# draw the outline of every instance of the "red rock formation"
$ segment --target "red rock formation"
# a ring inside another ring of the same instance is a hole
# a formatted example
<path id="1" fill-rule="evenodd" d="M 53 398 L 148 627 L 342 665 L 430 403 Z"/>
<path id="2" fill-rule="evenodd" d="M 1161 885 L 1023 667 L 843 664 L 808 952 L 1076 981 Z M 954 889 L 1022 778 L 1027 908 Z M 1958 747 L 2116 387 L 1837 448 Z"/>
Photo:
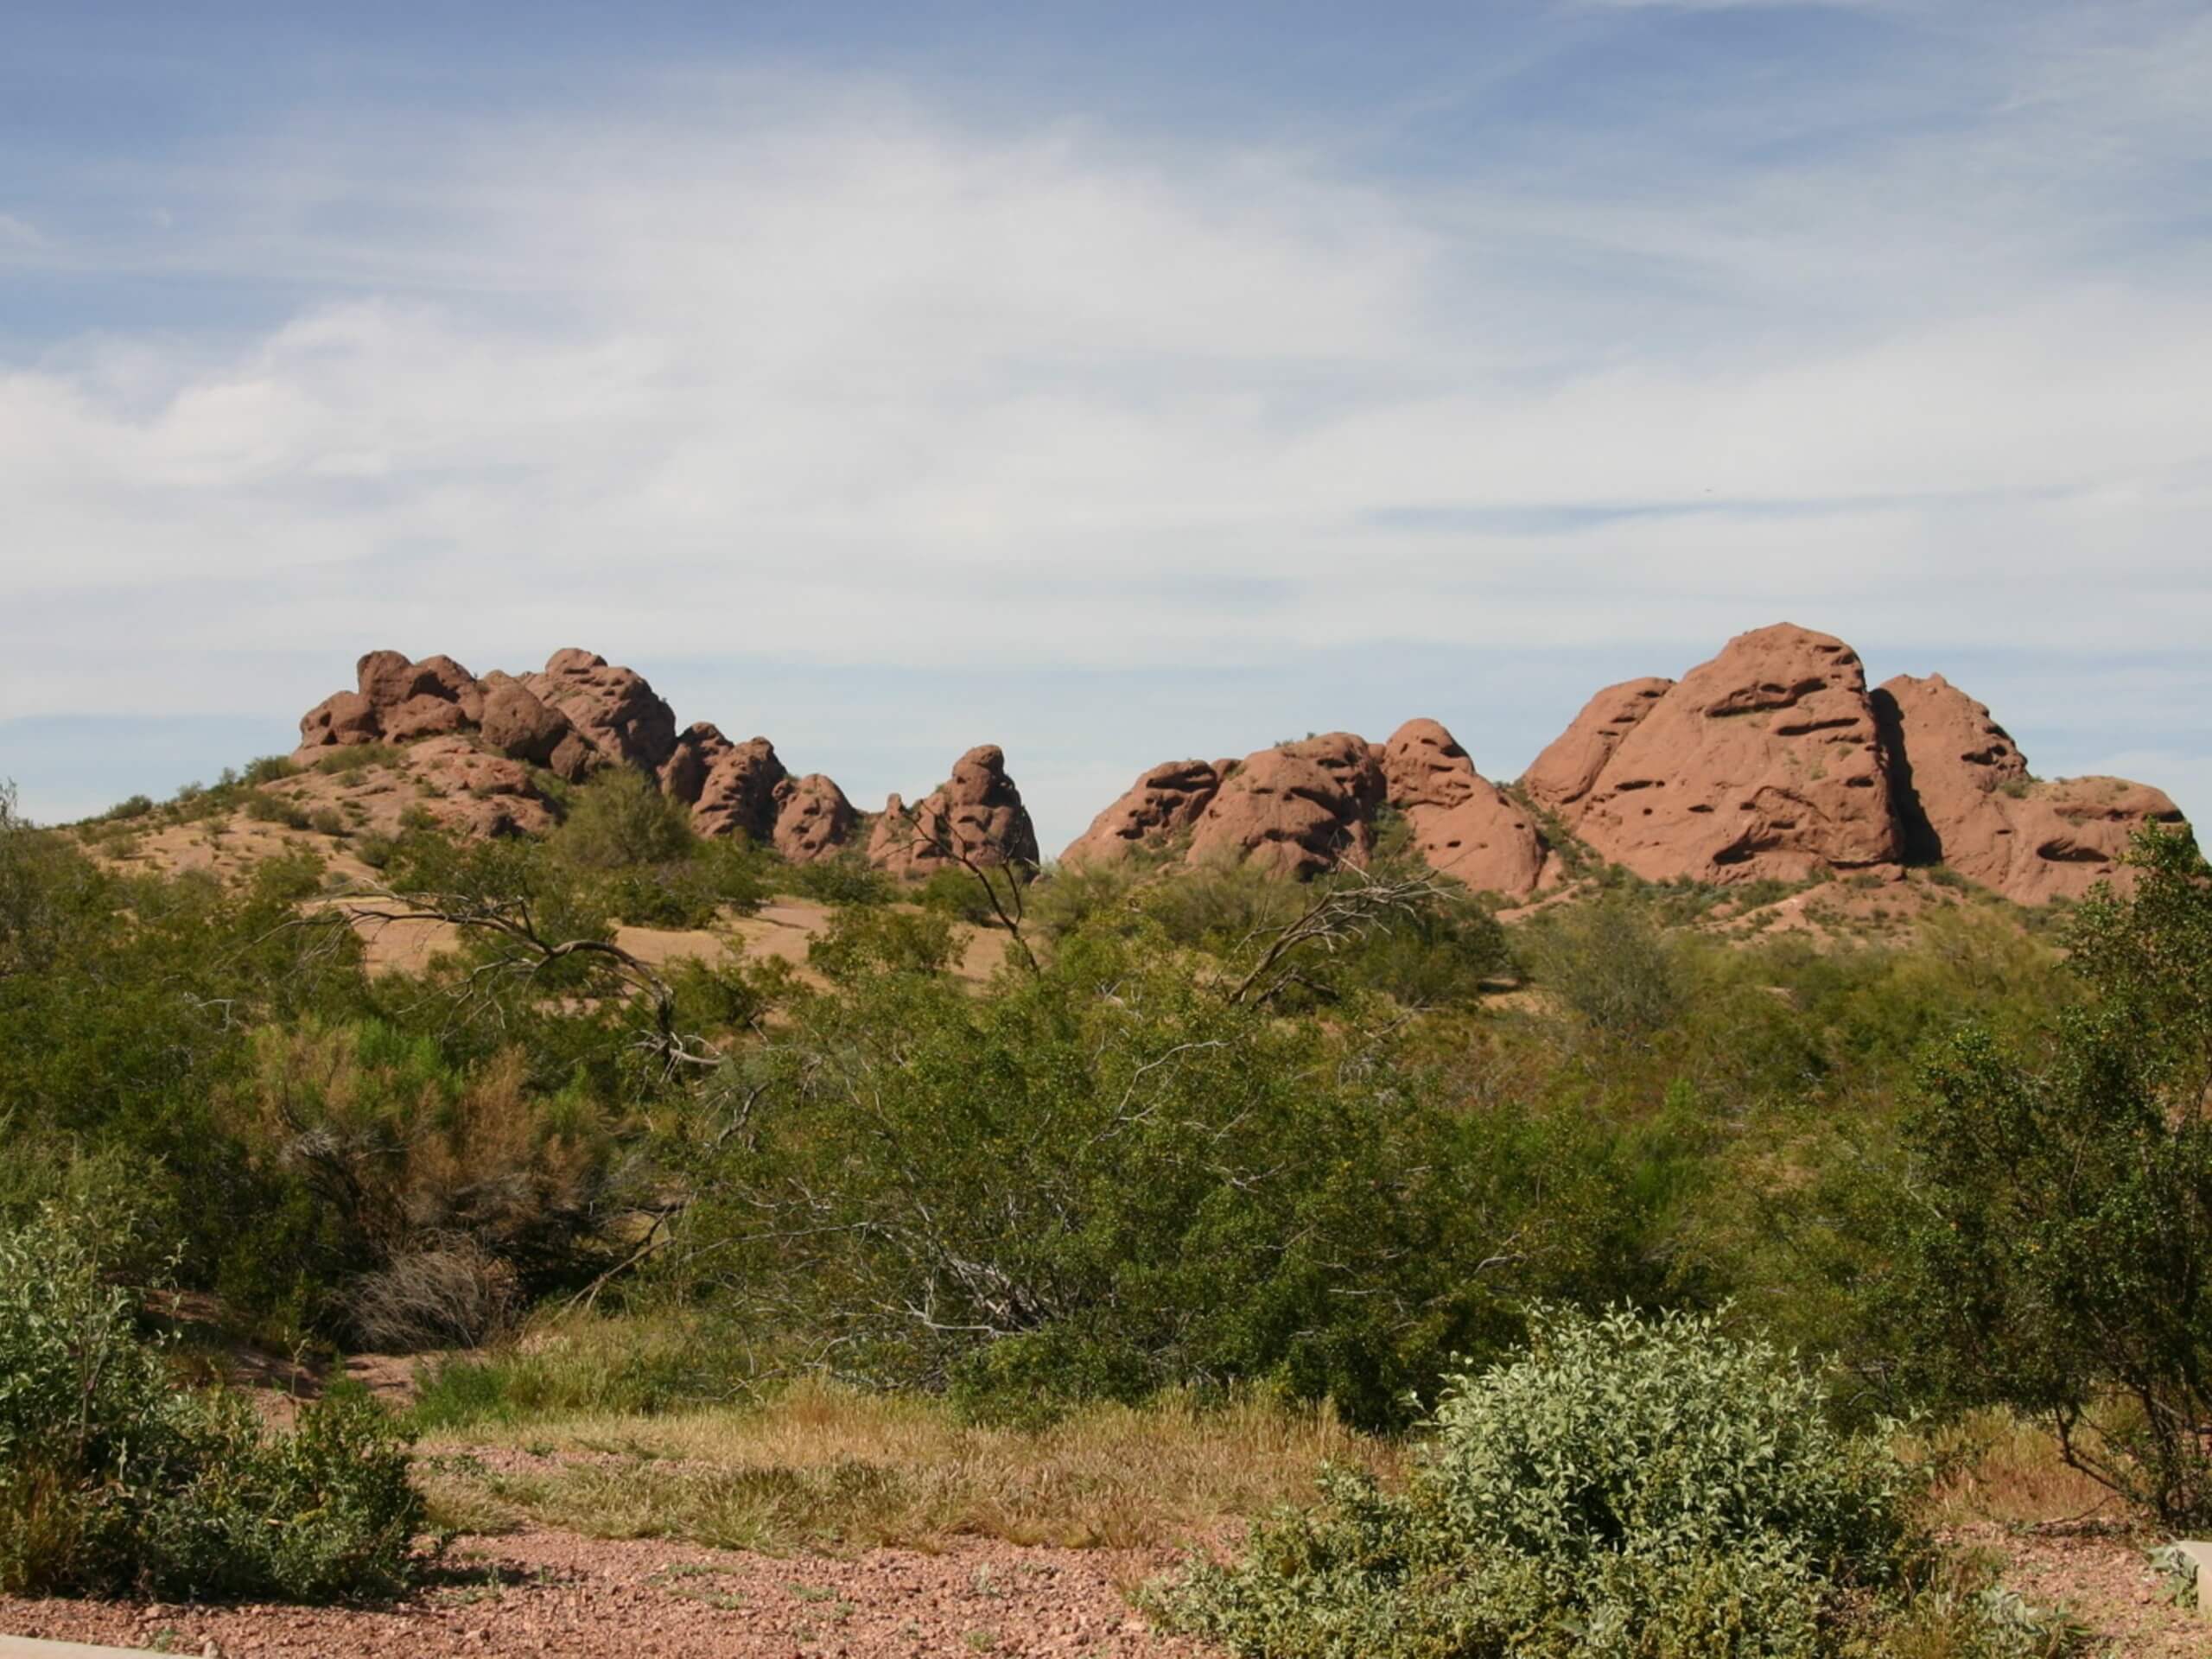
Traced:
<path id="1" fill-rule="evenodd" d="M 299 722 L 302 749 L 372 743 L 379 741 L 383 732 L 374 707 L 367 698 L 356 692 L 341 691 L 330 696 L 308 711 Z"/>
<path id="2" fill-rule="evenodd" d="M 816 773 L 796 779 L 786 779 L 776 786 L 777 810 L 772 837 L 777 852 L 794 862 L 811 862 L 832 855 L 849 840 L 858 816 L 840 787 L 825 775 Z"/>
<path id="3" fill-rule="evenodd" d="M 574 782 L 582 777 L 588 748 L 561 712 L 546 705 L 521 682 L 498 672 L 486 677 L 480 732 L 486 744 L 512 760 L 550 768 Z"/>
<path id="4" fill-rule="evenodd" d="M 1193 864 L 1253 862 L 1274 874 L 1305 878 L 1342 863 L 1363 865 L 1372 849 L 1371 817 L 1385 792 L 1382 769 L 1373 747 L 1352 734 L 1333 733 L 1254 753 L 1231 769 L 1194 826 L 1190 856 Z"/>
<path id="5" fill-rule="evenodd" d="M 957 864 L 944 849 L 956 849 L 980 865 L 1037 864 L 1039 856 L 1033 826 L 1013 781 L 1005 770 L 1003 752 L 995 745 L 972 748 L 957 762 L 950 779 L 910 810 L 897 794 L 891 795 L 872 832 L 867 855 L 870 864 L 900 877 L 919 879 Z"/>
<path id="6" fill-rule="evenodd" d="M 1840 639 L 1783 623 L 1742 635 L 1662 695 L 1618 739 L 1585 793 L 1559 809 L 1570 828 L 1599 854 L 1653 881 L 1683 877 L 1707 882 L 1805 879 L 1816 873 L 1894 864 L 1903 852 L 1889 783 L 1888 764 L 1859 659 Z M 1553 784 L 1576 774 L 1563 753 Z"/>
<path id="7" fill-rule="evenodd" d="M 696 804 L 714 765 L 734 747 L 716 726 L 708 722 L 696 722 L 679 735 L 671 756 L 659 768 L 659 780 L 664 792 L 690 806 Z"/>
<path id="8" fill-rule="evenodd" d="M 1548 846 L 1527 810 L 1478 773 L 1471 760 L 1446 728 L 1433 720 L 1415 719 L 1401 727 L 1384 745 L 1382 766 L 1388 802 L 1406 817 L 1416 850 L 1427 865 L 1476 890 L 1522 897 L 1535 891 L 1543 878 Z"/>
<path id="9" fill-rule="evenodd" d="M 1096 817 L 1089 829 L 1063 852 L 1062 862 L 1116 861 L 1140 849 L 1164 850 L 1177 836 L 1193 827 L 1220 787 L 1223 772 L 1231 762 L 1212 763 L 1195 760 L 1164 763 L 1144 772 L 1122 797 Z"/>
<path id="10" fill-rule="evenodd" d="M 1580 800 L 1588 793 L 1620 744 L 1675 683 L 1665 678 L 1645 677 L 1607 687 L 1592 697 L 1566 731 L 1541 753 L 1519 780 L 1534 800 L 1555 811 Z"/>
<path id="11" fill-rule="evenodd" d="M 556 652 L 540 674 L 525 677 L 523 683 L 543 702 L 563 713 L 575 730 L 605 759 L 656 773 L 676 750 L 677 728 L 673 713 L 641 676 L 627 667 L 610 666 L 601 656 L 571 648 Z"/>
<path id="12" fill-rule="evenodd" d="M 1900 811 L 1907 851 L 1915 861 L 1940 863 L 2024 905 L 2083 896 L 2096 881 L 2125 875 L 2118 862 L 2133 833 L 2146 823 L 2178 823 L 2183 816 L 2164 792 L 2125 780 L 2098 777 L 2047 782 L 2032 780 L 2025 758 L 1984 706 L 1937 675 L 1895 677 L 1873 693 L 1895 755 Z"/>
<path id="13" fill-rule="evenodd" d="M 743 835 L 763 845 L 772 842 L 778 813 L 776 791 L 789 775 L 767 738 L 757 737 L 725 748 L 704 779 L 692 813 L 694 825 L 701 835 L 717 837 Z"/>

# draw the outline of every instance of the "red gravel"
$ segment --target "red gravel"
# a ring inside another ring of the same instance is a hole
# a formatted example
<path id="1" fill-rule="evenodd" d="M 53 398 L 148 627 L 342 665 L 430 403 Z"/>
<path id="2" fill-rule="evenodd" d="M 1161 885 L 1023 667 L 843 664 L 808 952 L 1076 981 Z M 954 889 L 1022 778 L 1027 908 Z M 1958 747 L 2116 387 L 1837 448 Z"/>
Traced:
<path id="1" fill-rule="evenodd" d="M 749 1555 L 656 1541 L 600 1541 L 555 1531 L 459 1539 L 431 1585 L 397 1608 L 358 1611 L 276 1607 L 210 1608 L 0 1598 L 0 1633 L 242 1658 L 247 1655 L 435 1656 L 509 1655 L 657 1656 L 848 1656 L 852 1659 L 920 1656 L 1200 1656 L 1211 1649 L 1153 1634 L 1128 1605 L 1123 1589 L 1173 1564 L 1173 1554 L 1030 1548 L 969 1541 L 939 1554 L 880 1549 L 850 1559 Z"/>

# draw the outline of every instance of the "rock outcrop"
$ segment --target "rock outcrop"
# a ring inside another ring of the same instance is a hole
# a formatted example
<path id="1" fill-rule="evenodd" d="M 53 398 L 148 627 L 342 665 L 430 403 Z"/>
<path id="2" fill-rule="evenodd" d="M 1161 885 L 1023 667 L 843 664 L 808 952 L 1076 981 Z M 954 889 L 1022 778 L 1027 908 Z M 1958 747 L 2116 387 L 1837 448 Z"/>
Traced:
<path id="1" fill-rule="evenodd" d="M 858 822 L 857 813 L 838 785 L 823 773 L 812 773 L 796 779 L 786 778 L 776 786 L 777 814 L 772 833 L 776 851 L 794 862 L 812 862 L 833 855 L 849 842 Z"/>
<path id="2" fill-rule="evenodd" d="M 1342 863 L 1363 864 L 1373 849 L 1372 816 L 1385 795 L 1382 772 L 1376 747 L 1355 734 L 1338 731 L 1251 753 L 1230 771 L 1194 824 L 1189 856 L 1194 865 L 1252 862 L 1274 874 L 1303 878 Z"/>
<path id="3" fill-rule="evenodd" d="M 741 744 L 725 746 L 705 776 L 693 807 L 693 823 L 701 834 L 710 836 L 745 836 L 762 844 L 772 842 L 778 814 L 777 791 L 789 775 L 768 739 L 757 736 Z"/>
<path id="4" fill-rule="evenodd" d="M 1478 773 L 1471 759 L 1446 728 L 1433 720 L 1415 719 L 1402 726 L 1383 746 L 1382 766 L 1387 802 L 1405 817 L 1416 852 L 1429 866 L 1476 890 L 1522 897 L 1535 891 L 1544 878 L 1549 849 L 1528 810 Z"/>
<path id="5" fill-rule="evenodd" d="M 2097 880 L 2115 878 L 2131 836 L 2145 823 L 2179 823 L 2183 815 L 2163 791 L 2120 779 L 2096 776 L 2044 783 L 2032 779 L 2026 759 L 1988 709 L 1940 676 L 1892 677 L 1872 694 L 1893 753 L 1900 817 L 1907 855 L 1916 862 L 1940 863 L 2024 905 L 2083 896 Z"/>
<path id="6" fill-rule="evenodd" d="M 954 849 L 982 866 L 1037 865 L 1039 854 L 1031 819 L 997 746 L 984 745 L 968 751 L 956 764 L 950 779 L 911 809 L 894 793 L 874 823 L 867 853 L 869 864 L 904 879 L 921 879 L 958 864 Z"/>
<path id="7" fill-rule="evenodd" d="M 1166 762 L 1142 773 L 1128 791 L 1095 817 L 1090 828 L 1061 855 L 1063 862 L 1116 862 L 1141 851 L 1166 853 L 1195 825 L 1221 787 L 1223 775 L 1235 763 L 1190 760 Z"/>
<path id="8" fill-rule="evenodd" d="M 556 652 L 541 673 L 524 677 L 524 683 L 543 703 L 560 711 L 575 728 L 604 759 L 657 774 L 677 748 L 677 724 L 671 709 L 633 669 L 611 665 L 596 654 L 572 648 Z"/>
<path id="9" fill-rule="evenodd" d="M 1890 761 L 1858 656 L 1842 640 L 1784 623 L 1736 637 L 1716 657 L 1652 696 L 1649 681 L 1602 695 L 1532 768 L 1532 792 L 1599 855 L 1651 881 L 1682 878 L 1717 884 L 1767 878 L 1801 880 L 1818 873 L 1896 865 L 1904 849 L 1891 791 Z"/>

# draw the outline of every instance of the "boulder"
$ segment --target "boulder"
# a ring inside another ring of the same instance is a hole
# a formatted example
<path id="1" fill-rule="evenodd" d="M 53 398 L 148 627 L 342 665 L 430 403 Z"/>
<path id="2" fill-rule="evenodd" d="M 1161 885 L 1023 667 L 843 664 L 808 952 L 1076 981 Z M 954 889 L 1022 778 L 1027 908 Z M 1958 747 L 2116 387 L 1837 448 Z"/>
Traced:
<path id="1" fill-rule="evenodd" d="M 1889 758 L 1858 656 L 1842 640 L 1783 623 L 1736 637 L 1714 658 L 1656 696 L 1618 699 L 1599 715 L 1642 713 L 1613 739 L 1618 719 L 1592 721 L 1576 743 L 1548 751 L 1543 798 L 1596 853 L 1650 880 L 1745 881 L 1764 878 L 1802 880 L 1826 870 L 1856 870 L 1897 863 L 1904 849 L 1891 798 Z M 1580 795 L 1572 791 L 1593 753 L 1611 742 Z"/>
<path id="2" fill-rule="evenodd" d="M 569 721 L 560 711 L 545 704 L 523 683 L 504 675 L 487 677 L 481 712 L 481 735 L 487 745 L 513 760 L 550 767 L 560 745 L 574 734 Z"/>
<path id="3" fill-rule="evenodd" d="M 772 834 L 776 851 L 794 863 L 813 862 L 833 855 L 849 840 L 858 815 L 839 786 L 825 775 L 816 773 L 796 779 L 787 778 L 775 787 L 777 809 Z"/>
<path id="4" fill-rule="evenodd" d="M 372 743 L 380 740 L 384 733 L 375 709 L 369 700 L 357 692 L 340 691 L 322 701 L 303 716 L 300 723 L 302 749 Z"/>
<path id="5" fill-rule="evenodd" d="M 677 727 L 671 709 L 634 670 L 608 664 L 602 657 L 573 648 L 555 652 L 541 673 L 525 677 L 522 683 L 542 702 L 562 711 L 582 740 L 605 760 L 656 773 L 670 760 L 677 746 Z"/>
<path id="6" fill-rule="evenodd" d="M 396 707 L 410 695 L 412 661 L 403 653 L 390 650 L 376 650 L 365 654 L 357 660 L 357 687 L 359 694 L 373 706 L 380 709 Z"/>
<path id="7" fill-rule="evenodd" d="M 1590 791 L 1620 744 L 1675 683 L 1661 677 L 1644 677 L 1607 687 L 1591 699 L 1566 731 L 1542 752 L 1522 775 L 1520 784 L 1540 805 L 1555 811 L 1581 800 Z"/>
<path id="8" fill-rule="evenodd" d="M 777 790 L 788 775 L 768 739 L 757 736 L 742 744 L 726 747 L 706 775 L 691 813 L 694 826 L 702 836 L 720 838 L 742 835 L 765 845 L 772 841 L 778 814 Z"/>
<path id="9" fill-rule="evenodd" d="M 1548 849 L 1529 811 L 1478 774 L 1471 758 L 1446 728 L 1433 720 L 1417 719 L 1402 725 L 1383 746 L 1382 770 L 1388 804 L 1404 816 L 1418 855 L 1433 868 L 1478 891 L 1494 892 L 1518 898 L 1535 892 L 1543 879 Z"/>
<path id="10" fill-rule="evenodd" d="M 543 833 L 553 827 L 553 814 L 523 762 L 484 750 L 464 734 L 433 737 L 410 747 L 406 759 L 407 772 L 433 792 L 421 803 L 443 824 L 463 835 L 480 837 Z"/>
<path id="11" fill-rule="evenodd" d="M 956 764 L 950 778 L 910 810 L 896 793 L 891 796 L 871 835 L 867 857 L 872 865 L 903 878 L 921 879 L 958 864 L 947 849 L 956 849 L 980 865 L 1037 864 L 1039 857 L 1033 827 L 1014 781 L 1005 770 L 1003 752 L 993 744 L 969 749 Z"/>
<path id="12" fill-rule="evenodd" d="M 1193 826 L 1190 858 L 1195 863 L 1251 861 L 1274 874 L 1304 878 L 1343 863 L 1364 864 L 1372 847 L 1371 817 L 1385 796 L 1382 770 L 1374 747 L 1352 734 L 1333 733 L 1255 753 L 1232 767 Z"/>
<path id="13" fill-rule="evenodd" d="M 2146 823 L 2179 823 L 2183 815 L 2164 792 L 2125 780 L 2098 776 L 2042 783 L 2031 778 L 2026 759 L 1984 706 L 1939 675 L 1893 677 L 1872 694 L 1887 735 L 1906 855 L 1915 862 L 1939 863 L 2021 904 L 2082 898 L 2098 880 L 2126 876 L 2118 862 L 2133 834 Z"/>
<path id="14" fill-rule="evenodd" d="M 448 656 L 435 655 L 409 665 L 406 678 L 407 699 L 430 697 L 458 705 L 468 724 L 474 725 L 481 720 L 485 698 L 484 688 L 468 671 Z"/>
<path id="15" fill-rule="evenodd" d="M 716 727 L 708 722 L 696 722 L 681 734 L 668 760 L 659 768 L 659 780 L 664 792 L 688 805 L 696 804 L 713 766 L 734 747 Z"/>
<path id="16" fill-rule="evenodd" d="M 470 721 L 459 702 L 431 695 L 412 695 L 397 706 L 382 710 L 380 716 L 385 736 L 392 742 L 408 742 L 429 737 L 460 733 L 470 728 Z"/>
<path id="17" fill-rule="evenodd" d="M 1128 791 L 1095 817 L 1088 830 L 1062 853 L 1063 862 L 1116 861 L 1141 849 L 1161 851 L 1195 824 L 1220 787 L 1224 764 L 1193 760 L 1163 763 L 1143 772 Z"/>

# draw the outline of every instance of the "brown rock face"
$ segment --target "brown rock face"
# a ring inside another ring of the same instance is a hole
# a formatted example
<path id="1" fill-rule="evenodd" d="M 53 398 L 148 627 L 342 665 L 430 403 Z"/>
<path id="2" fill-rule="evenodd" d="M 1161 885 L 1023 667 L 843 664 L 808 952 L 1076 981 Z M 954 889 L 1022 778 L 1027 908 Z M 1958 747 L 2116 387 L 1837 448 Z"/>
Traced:
<path id="1" fill-rule="evenodd" d="M 1401 727 L 1384 745 L 1382 766 L 1388 802 L 1405 816 L 1419 855 L 1430 867 L 1476 889 L 1520 897 L 1535 891 L 1544 874 L 1548 848 L 1526 810 L 1477 772 L 1471 759 L 1445 728 L 1433 720 L 1415 719 Z"/>
<path id="2" fill-rule="evenodd" d="M 1175 837 L 1193 826 L 1218 791 L 1224 766 L 1195 760 L 1165 763 L 1143 772 L 1129 790 L 1094 819 L 1089 829 L 1061 855 L 1064 862 L 1116 861 L 1141 849 L 1162 849 Z"/>
<path id="3" fill-rule="evenodd" d="M 1566 731 L 1541 753 L 1519 780 L 1533 798 L 1548 809 L 1558 810 L 1586 797 L 1621 743 L 1675 683 L 1665 678 L 1645 677 L 1608 687 L 1592 697 Z"/>
<path id="4" fill-rule="evenodd" d="M 1199 817 L 1193 831 L 1190 856 L 1192 863 L 1252 861 L 1274 874 L 1304 878 L 1343 863 L 1364 864 L 1372 847 L 1371 815 L 1384 796 L 1383 772 L 1373 747 L 1352 734 L 1334 733 L 1256 753 L 1233 768 Z"/>
<path id="5" fill-rule="evenodd" d="M 603 657 L 571 648 L 555 652 L 542 673 L 524 677 L 524 684 L 543 702 L 560 710 L 583 740 L 606 759 L 656 773 L 669 760 L 677 747 L 677 728 L 672 710 L 632 669 L 608 665 Z"/>
<path id="6" fill-rule="evenodd" d="M 777 812 L 772 837 L 778 853 L 794 862 L 812 862 L 831 855 L 849 841 L 858 815 L 838 785 L 825 775 L 816 773 L 796 779 L 787 779 L 776 786 Z"/>
<path id="7" fill-rule="evenodd" d="M 565 715 L 543 703 L 521 683 L 501 674 L 487 677 L 482 706 L 481 731 L 486 742 L 508 758 L 533 765 L 550 766 L 562 743 L 572 737 L 572 729 Z"/>
<path id="8" fill-rule="evenodd" d="M 359 694 L 371 704 L 380 709 L 397 706 L 411 694 L 412 663 L 404 653 L 390 650 L 377 650 L 365 654 L 357 661 L 357 686 Z"/>
<path id="9" fill-rule="evenodd" d="M 716 838 L 743 835 L 763 845 L 772 842 L 778 815 L 777 788 L 785 781 L 788 774 L 767 738 L 756 737 L 742 744 L 727 747 L 707 774 L 692 811 L 694 826 L 701 835 Z"/>
<path id="10" fill-rule="evenodd" d="M 2094 777 L 2047 782 L 2031 780 L 2025 759 L 1985 707 L 1939 676 L 1892 677 L 1873 694 L 1897 760 L 1899 805 L 1908 853 L 1916 861 L 1939 862 L 2024 905 L 2083 896 L 2096 881 L 2126 875 L 2118 862 L 2133 833 L 2145 823 L 2179 823 L 2183 815 L 2162 791 L 2121 779 Z"/>
<path id="11" fill-rule="evenodd" d="M 891 796 L 872 833 L 867 855 L 871 864 L 902 878 L 921 879 L 957 864 L 942 848 L 957 849 L 981 865 L 1037 864 L 1039 854 L 1033 827 L 1014 783 L 1006 772 L 1002 750 L 993 744 L 967 751 L 955 766 L 950 779 L 910 810 L 898 795 Z"/>
<path id="12" fill-rule="evenodd" d="M 659 779 L 664 792 L 690 806 L 696 804 L 713 766 L 734 747 L 715 725 L 706 722 L 696 722 L 680 735 L 670 757 L 659 768 Z"/>
<path id="13" fill-rule="evenodd" d="M 545 832 L 554 824 L 551 810 L 532 781 L 527 766 L 518 760 L 484 751 L 464 735 L 433 737 L 410 747 L 407 755 L 408 772 L 435 792 L 422 803 L 441 823 L 461 834 L 482 837 Z"/>
<path id="14" fill-rule="evenodd" d="M 342 691 L 330 696 L 308 712 L 300 721 L 301 747 L 308 748 L 371 743 L 380 740 L 383 731 L 373 704 L 359 693 Z"/>
<path id="15" fill-rule="evenodd" d="M 1578 776 L 1587 756 L 1562 753 L 1551 781 L 1568 825 L 1600 855 L 1651 880 L 1686 877 L 1709 882 L 1805 879 L 1822 869 L 1853 869 L 1895 863 L 1904 850 L 1891 798 L 1888 760 L 1859 658 L 1840 639 L 1784 624 L 1745 633 L 1662 694 L 1621 734 L 1580 799 L 1564 800 L 1556 785 Z"/>

